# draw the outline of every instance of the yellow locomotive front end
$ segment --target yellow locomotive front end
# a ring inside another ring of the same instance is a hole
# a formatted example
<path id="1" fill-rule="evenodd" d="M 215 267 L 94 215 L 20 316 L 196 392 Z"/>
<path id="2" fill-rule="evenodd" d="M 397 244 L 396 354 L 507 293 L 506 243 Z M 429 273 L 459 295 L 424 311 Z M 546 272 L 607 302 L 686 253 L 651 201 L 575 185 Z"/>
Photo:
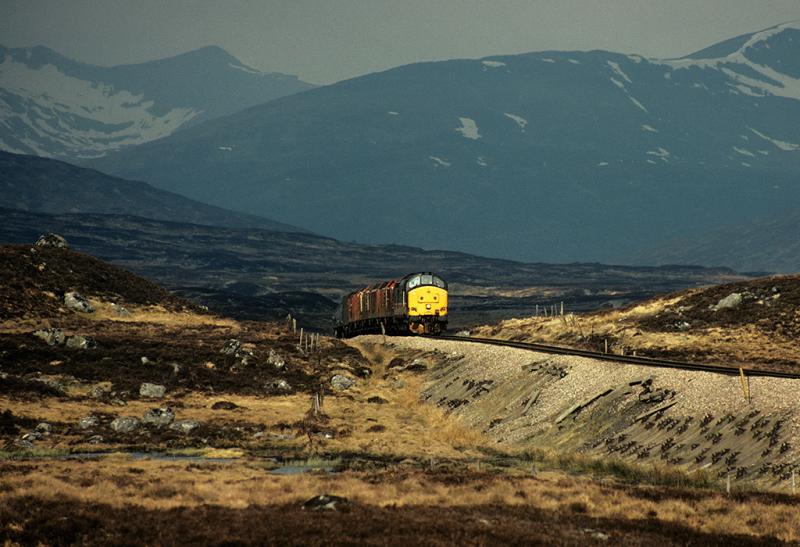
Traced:
<path id="1" fill-rule="evenodd" d="M 438 334 L 446 329 L 448 314 L 448 295 L 447 286 L 443 279 L 438 276 L 428 273 L 410 275 L 404 280 L 407 300 L 407 317 L 409 330 L 417 334 Z"/>

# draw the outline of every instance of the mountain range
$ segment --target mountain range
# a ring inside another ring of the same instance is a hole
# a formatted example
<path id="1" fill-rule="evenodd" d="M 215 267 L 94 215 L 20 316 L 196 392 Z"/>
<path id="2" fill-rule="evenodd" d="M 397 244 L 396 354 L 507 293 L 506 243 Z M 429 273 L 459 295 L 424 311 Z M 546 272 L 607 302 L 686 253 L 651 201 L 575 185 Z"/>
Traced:
<path id="1" fill-rule="evenodd" d="M 302 229 L 257 216 L 228 210 L 198 202 L 176 194 L 155 188 L 142 182 L 124 180 L 95 171 L 52 159 L 14 154 L 0 151 L 0 207 L 40 213 L 124 214 L 159 220 L 239 228 L 254 228 L 278 231 L 303 232 Z"/>
<path id="2" fill-rule="evenodd" d="M 294 76 L 277 73 L 265 73 L 248 66 L 218 47 L 210 46 L 166 59 L 128 65 L 101 67 L 70 60 L 45 46 L 12 49 L 0 47 L 0 149 L 12 152 L 53 157 L 68 160 L 94 157 L 169 135 L 180 129 L 313 87 Z"/>
<path id="3" fill-rule="evenodd" d="M 791 23 L 728 40 L 681 59 L 663 60 L 603 51 L 573 52 L 552 51 L 469 60 L 417 63 L 286 96 L 90 162 L 93 167 L 228 208 L 263 215 L 344 240 L 404 243 L 528 261 L 589 261 L 634 263 L 644 250 L 658 248 L 677 238 L 781 214 L 788 204 L 800 202 L 800 24 Z M 703 256 L 688 256 L 689 261 L 707 264 Z"/>

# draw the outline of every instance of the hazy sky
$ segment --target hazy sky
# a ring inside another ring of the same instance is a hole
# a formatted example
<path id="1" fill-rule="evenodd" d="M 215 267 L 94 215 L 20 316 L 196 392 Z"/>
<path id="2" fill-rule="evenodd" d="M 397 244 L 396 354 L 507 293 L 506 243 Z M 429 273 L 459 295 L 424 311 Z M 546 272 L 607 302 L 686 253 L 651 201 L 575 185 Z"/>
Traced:
<path id="1" fill-rule="evenodd" d="M 800 0 L 327 0 L 0 0 L 0 43 L 11 48 L 43 44 L 67 56 L 93 64 L 110 65 L 158 59 L 210 44 L 218 44 L 247 64 L 260 69 L 296 74 L 308 82 L 326 83 L 411 62 L 554 49 L 602 49 L 660 57 L 683 56 L 720 40 L 800 18 Z"/>

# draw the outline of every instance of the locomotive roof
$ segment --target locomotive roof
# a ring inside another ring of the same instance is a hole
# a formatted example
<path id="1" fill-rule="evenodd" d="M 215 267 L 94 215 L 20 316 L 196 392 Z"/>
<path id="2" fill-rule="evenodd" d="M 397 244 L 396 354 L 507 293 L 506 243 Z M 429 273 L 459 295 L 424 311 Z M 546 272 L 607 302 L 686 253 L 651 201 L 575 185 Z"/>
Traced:
<path id="1" fill-rule="evenodd" d="M 434 275 L 443 280 L 441 276 L 432 272 L 427 271 L 425 272 L 414 272 L 406 275 L 398 280 L 390 280 L 381 282 L 358 289 L 351 292 L 346 295 L 345 298 L 361 292 L 382 289 L 390 286 L 403 285 L 410 279 L 418 275 Z"/>

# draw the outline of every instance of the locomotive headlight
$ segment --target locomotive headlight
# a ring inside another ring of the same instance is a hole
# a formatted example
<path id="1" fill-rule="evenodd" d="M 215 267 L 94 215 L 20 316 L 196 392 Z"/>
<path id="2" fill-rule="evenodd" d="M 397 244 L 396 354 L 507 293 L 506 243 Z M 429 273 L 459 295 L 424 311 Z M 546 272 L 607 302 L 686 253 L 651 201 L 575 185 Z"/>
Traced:
<path id="1" fill-rule="evenodd" d="M 431 304 L 426 304 L 426 309 L 429 309 L 427 310 L 431 309 Z"/>

